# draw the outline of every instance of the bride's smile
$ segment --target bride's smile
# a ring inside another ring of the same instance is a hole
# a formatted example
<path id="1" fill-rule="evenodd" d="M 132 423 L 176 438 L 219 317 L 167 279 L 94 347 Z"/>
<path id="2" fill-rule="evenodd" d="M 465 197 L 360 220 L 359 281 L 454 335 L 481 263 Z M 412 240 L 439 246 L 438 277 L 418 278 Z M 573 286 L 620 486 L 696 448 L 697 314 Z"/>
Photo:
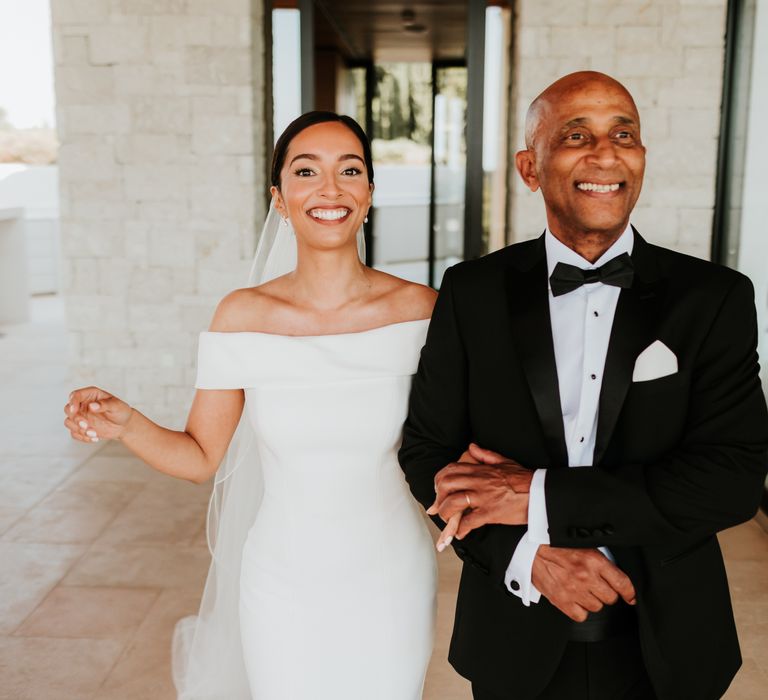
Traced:
<path id="1" fill-rule="evenodd" d="M 351 210 L 345 207 L 337 207 L 329 208 L 317 207 L 310 210 L 308 213 L 312 218 L 319 222 L 331 224 L 338 224 L 346 220 L 351 212 Z"/>

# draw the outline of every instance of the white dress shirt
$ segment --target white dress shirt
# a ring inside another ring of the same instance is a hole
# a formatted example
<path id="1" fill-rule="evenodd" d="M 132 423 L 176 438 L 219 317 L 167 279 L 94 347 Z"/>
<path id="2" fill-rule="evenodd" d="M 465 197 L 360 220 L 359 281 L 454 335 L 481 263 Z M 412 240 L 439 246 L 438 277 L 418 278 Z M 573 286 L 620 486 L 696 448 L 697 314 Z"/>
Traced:
<path id="1" fill-rule="evenodd" d="M 597 418 L 604 366 L 620 288 L 598 282 L 584 285 L 568 293 L 555 297 L 549 286 L 549 305 L 559 390 L 569 467 L 592 466 L 597 428 Z M 506 587 L 521 599 L 526 606 L 539 601 L 540 593 L 531 581 L 531 570 L 539 545 L 550 544 L 544 487 L 546 468 L 535 470 L 530 488 L 528 514 L 528 529 L 515 550 L 505 575 Z M 559 241 L 547 228 L 545 242 L 548 278 L 559 261 L 587 270 L 597 268 L 619 255 L 632 252 L 635 239 L 630 225 L 594 265 Z M 610 553 L 604 548 L 599 548 L 610 558 Z"/>

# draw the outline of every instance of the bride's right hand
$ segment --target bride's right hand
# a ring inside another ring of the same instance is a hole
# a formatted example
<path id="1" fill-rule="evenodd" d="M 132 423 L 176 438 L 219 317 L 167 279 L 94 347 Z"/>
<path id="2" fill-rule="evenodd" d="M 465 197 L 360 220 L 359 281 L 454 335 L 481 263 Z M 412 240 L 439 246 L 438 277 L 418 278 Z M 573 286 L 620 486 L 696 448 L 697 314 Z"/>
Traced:
<path id="1" fill-rule="evenodd" d="M 116 397 L 96 387 L 87 387 L 73 391 L 69 397 L 69 401 L 64 408 L 66 416 L 64 423 L 65 427 L 69 430 L 72 438 L 88 443 L 97 442 L 102 439 L 120 439 L 133 413 L 133 409 L 128 404 Z"/>

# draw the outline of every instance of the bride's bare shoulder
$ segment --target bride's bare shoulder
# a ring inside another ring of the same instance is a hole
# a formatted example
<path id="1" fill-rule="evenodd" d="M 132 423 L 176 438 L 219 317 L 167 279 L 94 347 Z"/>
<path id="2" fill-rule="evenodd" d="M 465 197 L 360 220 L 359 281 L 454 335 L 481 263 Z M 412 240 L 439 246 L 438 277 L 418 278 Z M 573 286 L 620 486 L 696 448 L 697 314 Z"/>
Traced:
<path id="1" fill-rule="evenodd" d="M 380 271 L 376 271 L 379 276 L 379 282 L 386 298 L 398 317 L 402 317 L 403 320 L 412 320 L 428 318 L 431 316 L 437 296 L 437 292 L 428 286 L 406 280 Z"/>
<path id="2" fill-rule="evenodd" d="M 209 330 L 216 332 L 258 331 L 268 329 L 272 318 L 285 304 L 279 293 L 280 285 L 275 285 L 275 281 L 256 287 L 251 287 L 234 290 L 225 296 L 219 303 L 214 314 Z"/>

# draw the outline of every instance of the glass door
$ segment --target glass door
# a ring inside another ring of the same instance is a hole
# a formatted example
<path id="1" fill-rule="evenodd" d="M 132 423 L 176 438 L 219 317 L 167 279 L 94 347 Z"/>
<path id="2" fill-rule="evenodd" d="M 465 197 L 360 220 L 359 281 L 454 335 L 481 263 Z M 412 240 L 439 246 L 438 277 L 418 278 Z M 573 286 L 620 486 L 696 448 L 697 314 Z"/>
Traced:
<path id="1" fill-rule="evenodd" d="M 429 254 L 429 285 L 438 287 L 447 268 L 463 259 L 464 247 L 464 235 L 467 145 L 466 141 L 467 81 L 467 70 L 465 66 L 437 66 L 433 67 L 433 133 Z"/>

